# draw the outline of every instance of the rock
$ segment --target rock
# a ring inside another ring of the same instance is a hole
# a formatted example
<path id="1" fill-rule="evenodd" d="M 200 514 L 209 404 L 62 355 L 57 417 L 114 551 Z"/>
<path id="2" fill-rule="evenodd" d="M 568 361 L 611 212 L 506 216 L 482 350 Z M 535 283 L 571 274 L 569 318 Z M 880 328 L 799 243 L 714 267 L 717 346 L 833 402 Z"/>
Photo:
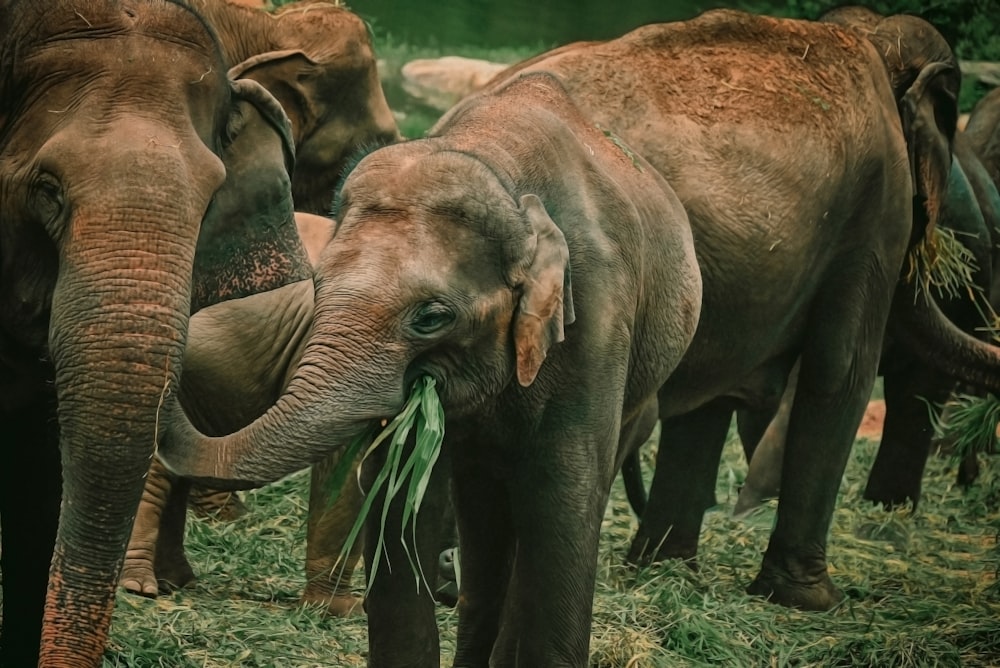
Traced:
<path id="1" fill-rule="evenodd" d="M 401 67 L 401 86 L 408 95 L 425 105 L 441 111 L 446 111 L 460 99 L 485 85 L 495 74 L 506 68 L 506 64 L 457 56 L 445 56 L 440 58 L 412 60 Z"/>

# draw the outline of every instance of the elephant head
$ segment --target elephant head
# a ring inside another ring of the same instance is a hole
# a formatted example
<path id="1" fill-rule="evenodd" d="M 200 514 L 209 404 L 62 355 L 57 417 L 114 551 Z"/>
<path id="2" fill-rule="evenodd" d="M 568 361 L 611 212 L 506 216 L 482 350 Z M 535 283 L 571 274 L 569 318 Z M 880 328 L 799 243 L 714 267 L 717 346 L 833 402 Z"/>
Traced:
<path id="1" fill-rule="evenodd" d="M 259 82 L 278 99 L 290 119 L 297 155 L 292 187 L 296 210 L 329 215 L 335 185 L 353 153 L 360 147 L 393 142 L 399 139 L 398 129 L 381 87 L 371 40 L 367 28 L 360 18 L 342 6 L 324 1 L 293 2 L 272 13 L 219 1 L 197 0 L 194 4 L 217 31 L 233 79 L 247 78 Z"/>
<path id="2" fill-rule="evenodd" d="M 1000 87 L 984 95 L 976 104 L 970 113 L 965 133 L 971 147 L 975 152 L 988 172 L 993 183 L 1000 189 Z"/>
<path id="3" fill-rule="evenodd" d="M 295 232 L 288 183 L 292 156 L 287 119 L 272 97 L 255 82 L 230 83 L 213 31 L 187 5 L 171 0 L 104 0 L 92 3 L 0 1 L 0 365 L 3 371 L 5 420 L 18 421 L 17 388 L 41 384 L 54 388 L 62 465 L 63 499 L 49 575 L 43 615 L 44 583 L 24 583 L 13 569 L 15 556 L 5 543 L 3 661 L 9 665 L 32 664 L 40 649 L 40 665 L 99 665 L 107 637 L 117 578 L 135 511 L 158 436 L 161 403 L 176 383 L 191 309 L 312 275 Z M 246 249 L 224 231 L 231 213 L 243 198 L 267 209 L 267 229 L 256 230 Z"/>
<path id="4" fill-rule="evenodd" d="M 885 66 L 898 106 L 908 147 L 915 198 L 923 204 L 915 209 L 915 216 L 926 219 L 915 225 L 913 243 L 919 241 L 936 222 L 946 196 L 954 138 L 958 119 L 958 97 L 961 81 L 958 59 L 944 37 L 928 22 L 916 16 L 901 14 L 885 17 L 865 7 L 850 6 L 831 10 L 820 19 L 860 31 L 876 48 Z"/>

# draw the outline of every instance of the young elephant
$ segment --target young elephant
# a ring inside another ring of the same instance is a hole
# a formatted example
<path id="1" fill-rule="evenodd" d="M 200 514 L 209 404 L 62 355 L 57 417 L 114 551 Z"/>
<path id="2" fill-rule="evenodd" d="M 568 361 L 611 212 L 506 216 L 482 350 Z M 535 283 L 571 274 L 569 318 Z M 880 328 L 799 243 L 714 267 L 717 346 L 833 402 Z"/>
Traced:
<path id="1" fill-rule="evenodd" d="M 460 543 L 462 588 L 456 665 L 484 665 L 492 654 L 497 663 L 537 666 L 586 665 L 600 523 L 619 462 L 618 437 L 655 397 L 694 335 L 701 305 L 701 284 L 686 216 L 672 190 L 646 161 L 579 113 L 553 78 L 540 74 L 476 99 L 426 138 L 380 149 L 366 156 L 347 176 L 340 199 L 337 235 L 324 252 L 318 274 L 315 325 L 298 370 L 274 408 L 237 435 L 204 441 L 180 418 L 162 452 L 166 464 L 181 474 L 251 486 L 288 474 L 402 408 L 413 382 L 426 374 L 436 379 L 446 418 L 445 443 L 416 527 L 416 546 L 427 579 L 433 578 L 438 547 L 436 517 L 450 460 Z M 401 528 L 398 501 L 391 510 L 384 563 L 367 599 L 370 666 L 437 665 L 440 659 L 432 598 L 405 567 L 412 532 Z M 365 553 L 371 568 L 374 540 Z M 366 529 L 379 531 L 377 518 Z"/>

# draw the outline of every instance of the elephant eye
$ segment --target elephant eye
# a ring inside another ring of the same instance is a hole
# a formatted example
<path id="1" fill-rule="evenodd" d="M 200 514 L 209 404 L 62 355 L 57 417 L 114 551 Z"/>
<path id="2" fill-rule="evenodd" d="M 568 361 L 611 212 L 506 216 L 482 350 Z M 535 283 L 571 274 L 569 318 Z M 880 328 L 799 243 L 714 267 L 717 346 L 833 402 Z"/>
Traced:
<path id="1" fill-rule="evenodd" d="M 411 329 L 419 335 L 427 336 L 438 332 L 452 323 L 456 317 L 455 312 L 448 306 L 440 302 L 426 302 L 417 309 L 410 323 Z"/>
<path id="2" fill-rule="evenodd" d="M 54 176 L 46 172 L 40 172 L 33 180 L 31 186 L 31 202 L 34 212 L 47 229 L 60 217 L 65 205 L 65 197 L 60 183 Z"/>

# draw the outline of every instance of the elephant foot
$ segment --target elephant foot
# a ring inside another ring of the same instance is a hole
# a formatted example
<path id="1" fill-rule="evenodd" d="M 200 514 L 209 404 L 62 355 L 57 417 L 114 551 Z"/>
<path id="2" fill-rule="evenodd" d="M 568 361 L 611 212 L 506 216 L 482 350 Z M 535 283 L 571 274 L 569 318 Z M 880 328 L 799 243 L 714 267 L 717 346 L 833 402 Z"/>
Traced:
<path id="1" fill-rule="evenodd" d="M 638 566 L 644 566 L 672 559 L 678 559 L 683 561 L 693 570 L 698 571 L 697 559 L 697 553 L 699 536 L 697 532 L 684 532 L 672 530 L 657 533 L 657 537 L 654 541 L 652 532 L 645 531 L 641 526 L 632 542 L 626 558 L 626 563 Z"/>
<path id="2" fill-rule="evenodd" d="M 300 606 L 315 606 L 325 609 L 326 614 L 333 617 L 351 617 L 364 615 L 363 597 L 352 594 L 331 594 L 327 592 L 320 592 L 307 587 L 300 600 Z"/>
<path id="3" fill-rule="evenodd" d="M 155 598 L 159 593 L 158 584 L 151 560 L 146 559 L 131 559 L 126 557 L 119 580 L 119 585 L 128 592 L 149 598 Z"/>
<path id="4" fill-rule="evenodd" d="M 196 516 L 226 522 L 233 521 L 245 515 L 249 510 L 236 492 L 221 491 L 197 487 L 191 487 L 188 498 L 188 504 Z"/>
<path id="5" fill-rule="evenodd" d="M 744 485 L 740 491 L 732 512 L 732 516 L 738 519 L 747 517 L 754 511 L 763 506 L 766 501 L 777 498 L 778 494 L 778 490 L 769 491 L 760 489 L 750 485 Z"/>
<path id="6" fill-rule="evenodd" d="M 972 485 L 980 473 L 980 469 L 977 455 L 973 452 L 963 457 L 959 463 L 956 480 L 959 486 L 966 488 Z"/>
<path id="7" fill-rule="evenodd" d="M 817 572 L 815 559 L 804 569 L 800 563 L 791 568 L 778 566 L 775 559 L 766 556 L 761 571 L 747 589 L 748 594 L 765 597 L 770 601 L 786 607 L 810 611 L 827 611 L 835 607 L 844 599 L 844 595 L 833 583 L 825 567 L 825 560 L 821 559 L 822 567 Z"/>
<path id="8" fill-rule="evenodd" d="M 166 562 L 158 561 L 156 569 L 158 589 L 160 593 L 166 594 L 181 588 L 192 582 L 195 578 L 195 574 L 185 557 L 171 560 Z"/>

